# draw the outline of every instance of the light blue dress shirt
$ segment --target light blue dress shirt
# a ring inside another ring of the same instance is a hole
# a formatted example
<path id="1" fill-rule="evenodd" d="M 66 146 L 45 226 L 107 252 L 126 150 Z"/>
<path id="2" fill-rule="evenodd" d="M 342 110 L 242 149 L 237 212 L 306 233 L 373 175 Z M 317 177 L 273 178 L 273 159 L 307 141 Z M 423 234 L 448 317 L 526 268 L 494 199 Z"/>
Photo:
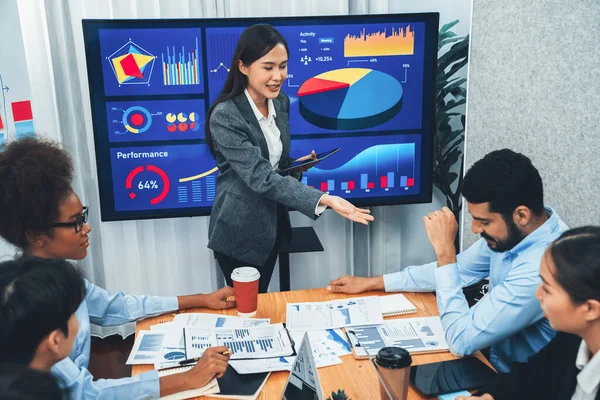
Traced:
<path id="1" fill-rule="evenodd" d="M 87 292 L 86 297 L 76 312 L 80 327 L 70 356 L 54 365 L 51 370 L 54 375 L 60 378 L 69 391 L 71 399 L 156 399 L 160 398 L 159 378 L 156 371 L 150 371 L 130 378 L 114 379 L 100 379 L 93 382 L 93 377 L 87 369 L 89 363 L 91 336 L 90 323 L 103 326 L 113 326 L 135 321 L 142 318 L 161 314 L 179 309 L 177 297 L 165 297 L 126 295 L 120 292 L 112 294 L 105 290 L 85 280 Z"/>
<path id="2" fill-rule="evenodd" d="M 457 262 L 438 268 L 436 262 L 420 266 L 409 266 L 400 272 L 384 275 L 385 291 L 435 291 L 442 324 L 446 332 L 446 339 L 453 354 L 460 356 L 468 355 L 490 346 L 490 361 L 499 372 L 509 372 L 511 362 L 526 362 L 528 357 L 536 353 L 556 335 L 543 313 L 535 293 L 541 281 L 539 273 L 541 259 L 546 247 L 568 228 L 553 209 L 545 208 L 549 219 L 512 249 L 502 253 L 493 252 L 482 238 L 457 256 Z M 461 288 L 477 282 L 489 276 L 489 293 L 470 309 Z"/>

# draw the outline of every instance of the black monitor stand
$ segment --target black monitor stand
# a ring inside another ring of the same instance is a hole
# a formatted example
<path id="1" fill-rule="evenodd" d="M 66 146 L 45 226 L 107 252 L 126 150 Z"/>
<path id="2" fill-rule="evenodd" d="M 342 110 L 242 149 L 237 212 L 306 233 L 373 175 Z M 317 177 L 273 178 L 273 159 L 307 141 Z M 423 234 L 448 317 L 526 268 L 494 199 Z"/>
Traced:
<path id="1" fill-rule="evenodd" d="M 289 242 L 286 237 L 282 242 L 279 252 L 279 271 L 280 291 L 290 291 L 290 265 L 289 254 L 306 252 L 323 251 L 324 249 L 316 233 L 312 227 L 298 227 L 296 228 L 292 228 L 292 232 Z"/>

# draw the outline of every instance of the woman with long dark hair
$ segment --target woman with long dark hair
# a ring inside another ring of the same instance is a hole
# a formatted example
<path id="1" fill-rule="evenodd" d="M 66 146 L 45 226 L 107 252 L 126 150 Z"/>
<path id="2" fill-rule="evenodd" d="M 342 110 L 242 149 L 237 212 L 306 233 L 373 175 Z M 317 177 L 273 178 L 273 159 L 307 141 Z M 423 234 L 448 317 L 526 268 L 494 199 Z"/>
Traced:
<path id="1" fill-rule="evenodd" d="M 220 95 L 209 110 L 206 121 L 206 141 L 218 164 L 217 191 L 210 219 L 208 247 L 212 249 L 228 283 L 231 284 L 230 274 L 237 266 L 248 265 L 256 267 L 260 271 L 259 291 L 266 292 L 274 267 L 282 236 L 291 234 L 288 207 L 297 210 L 315 220 L 328 206 L 349 220 L 366 224 L 374 219 L 367 210 L 357 208 L 342 198 L 323 193 L 300 182 L 300 174 L 278 172 L 290 166 L 289 99 L 280 89 L 287 76 L 288 50 L 286 39 L 274 28 L 264 23 L 247 28 L 242 34 L 237 45 L 226 82 Z M 314 153 L 303 158 L 314 157 Z"/>
<path id="2" fill-rule="evenodd" d="M 501 375 L 484 390 L 485 394 L 480 397 L 464 397 L 459 399 L 468 400 L 478 398 L 488 400 L 519 399 L 570 400 L 600 400 L 600 227 L 588 226 L 566 231 L 547 249 L 542 259 L 540 271 L 542 282 L 536 293 L 542 308 L 551 325 L 558 333 L 556 337 L 538 353 L 529 358 L 527 363 L 519 363 L 512 365 L 510 373 Z"/>

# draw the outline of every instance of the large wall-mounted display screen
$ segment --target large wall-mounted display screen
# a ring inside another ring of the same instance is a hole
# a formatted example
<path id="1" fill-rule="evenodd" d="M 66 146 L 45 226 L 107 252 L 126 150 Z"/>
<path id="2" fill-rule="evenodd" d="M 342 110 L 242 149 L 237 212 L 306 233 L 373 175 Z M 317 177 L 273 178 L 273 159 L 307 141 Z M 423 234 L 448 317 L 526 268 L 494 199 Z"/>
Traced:
<path id="1" fill-rule="evenodd" d="M 111 220 L 208 215 L 215 196 L 218 168 L 204 141 L 205 114 L 223 88 L 238 39 L 245 28 L 256 23 L 270 23 L 284 35 L 289 47 L 288 76 L 281 89 L 290 97 L 291 157 L 300 157 L 314 150 L 318 153 L 340 147 L 340 151 L 303 174 L 302 182 L 325 192 L 343 197 L 360 206 L 431 202 L 432 138 L 434 130 L 438 13 L 352 16 L 246 19 L 124 20 L 83 20 L 98 172 L 102 220 Z"/>

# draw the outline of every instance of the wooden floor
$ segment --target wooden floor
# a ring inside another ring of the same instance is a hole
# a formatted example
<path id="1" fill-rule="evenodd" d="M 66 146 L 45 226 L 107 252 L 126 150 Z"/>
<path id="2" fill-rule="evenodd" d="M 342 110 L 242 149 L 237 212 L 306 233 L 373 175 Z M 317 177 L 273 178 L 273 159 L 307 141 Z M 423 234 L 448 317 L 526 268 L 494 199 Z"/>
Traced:
<path id="1" fill-rule="evenodd" d="M 131 376 L 131 367 L 125 364 L 134 343 L 134 335 L 131 335 L 124 340 L 118 335 L 114 335 L 103 339 L 92 337 L 91 346 L 91 351 L 89 369 L 90 373 L 94 376 L 94 380 L 101 379 L 116 379 Z"/>

